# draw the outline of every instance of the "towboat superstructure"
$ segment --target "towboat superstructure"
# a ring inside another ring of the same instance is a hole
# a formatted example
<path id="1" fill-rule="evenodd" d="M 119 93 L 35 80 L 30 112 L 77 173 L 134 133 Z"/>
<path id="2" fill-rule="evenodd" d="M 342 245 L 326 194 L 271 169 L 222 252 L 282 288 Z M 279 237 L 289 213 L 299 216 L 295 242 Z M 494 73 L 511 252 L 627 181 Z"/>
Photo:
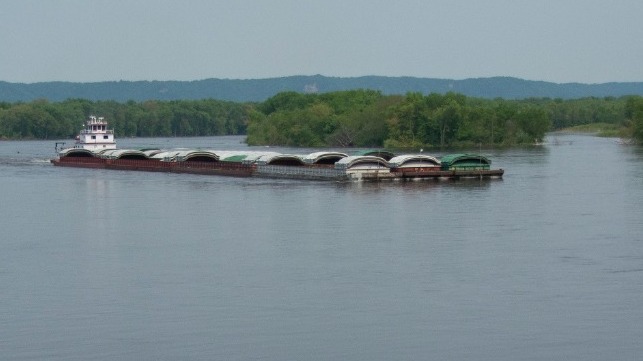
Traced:
<path id="1" fill-rule="evenodd" d="M 114 137 L 114 131 L 107 128 L 109 123 L 102 117 L 98 117 L 91 115 L 86 121 L 85 128 L 81 130 L 79 134 L 76 138 L 76 142 L 74 148 L 86 149 L 94 152 L 109 149 L 116 149 L 116 143 Z"/>

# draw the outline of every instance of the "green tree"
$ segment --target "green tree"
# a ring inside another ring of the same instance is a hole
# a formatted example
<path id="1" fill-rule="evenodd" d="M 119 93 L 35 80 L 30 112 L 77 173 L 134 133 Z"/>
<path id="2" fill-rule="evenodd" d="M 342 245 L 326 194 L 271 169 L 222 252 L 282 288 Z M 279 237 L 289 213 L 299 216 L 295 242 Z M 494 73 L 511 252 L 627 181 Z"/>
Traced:
<path id="1" fill-rule="evenodd" d="M 630 120 L 632 129 L 631 133 L 633 138 L 639 143 L 643 143 L 643 97 L 637 96 L 631 96 L 626 101 L 625 112 L 625 116 Z"/>
<path id="2" fill-rule="evenodd" d="M 454 99 L 449 99 L 446 104 L 442 106 L 435 111 L 435 118 L 439 127 L 440 137 L 440 148 L 451 144 L 455 140 L 455 136 L 457 133 L 463 118 L 463 107 Z"/>

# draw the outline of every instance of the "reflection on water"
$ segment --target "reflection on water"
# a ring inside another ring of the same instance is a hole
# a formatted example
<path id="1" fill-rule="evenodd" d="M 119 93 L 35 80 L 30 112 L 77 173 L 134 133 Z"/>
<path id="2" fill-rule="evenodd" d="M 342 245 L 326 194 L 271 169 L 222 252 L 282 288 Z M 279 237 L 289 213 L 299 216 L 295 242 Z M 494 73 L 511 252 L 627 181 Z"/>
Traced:
<path id="1" fill-rule="evenodd" d="M 6 359 L 85 360 L 89 359 L 364 360 L 425 359 L 427 354 L 439 359 L 516 360 L 569 359 L 585 360 L 636 359 L 643 351 L 638 341 L 643 338 L 643 285 L 640 280 L 643 263 L 643 153 L 639 147 L 619 145 L 612 139 L 575 135 L 551 135 L 544 146 L 486 151 L 495 166 L 506 170 L 503 180 L 483 180 L 352 183 L 318 182 L 64 168 L 55 168 L 46 161 L 53 155 L 51 142 L 0 142 L 0 178 L 2 234 L 0 241 L 0 344 Z M 178 146 L 229 149 L 245 148 L 241 137 L 124 139 L 118 144 L 123 147 Z"/>

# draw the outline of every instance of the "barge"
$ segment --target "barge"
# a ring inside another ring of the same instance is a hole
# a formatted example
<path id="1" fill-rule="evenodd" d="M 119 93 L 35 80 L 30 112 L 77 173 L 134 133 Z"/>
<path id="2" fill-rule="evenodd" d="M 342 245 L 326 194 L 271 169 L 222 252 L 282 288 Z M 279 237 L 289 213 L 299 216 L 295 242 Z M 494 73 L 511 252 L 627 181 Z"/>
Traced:
<path id="1" fill-rule="evenodd" d="M 117 149 L 113 131 L 107 129 L 107 122 L 101 117 L 90 116 L 72 148 L 59 148 L 60 143 L 56 143 L 57 158 L 50 161 L 55 166 L 139 171 L 182 173 L 241 177 L 256 177 L 340 181 L 382 181 L 477 178 L 502 178 L 504 169 L 491 169 L 491 160 L 479 154 L 453 154 L 439 158 L 422 154 L 395 155 L 387 151 L 362 151 L 354 156 L 342 152 L 324 151 L 303 155 L 248 151 L 235 151 L 200 149 L 171 149 L 167 150 L 155 149 Z"/>

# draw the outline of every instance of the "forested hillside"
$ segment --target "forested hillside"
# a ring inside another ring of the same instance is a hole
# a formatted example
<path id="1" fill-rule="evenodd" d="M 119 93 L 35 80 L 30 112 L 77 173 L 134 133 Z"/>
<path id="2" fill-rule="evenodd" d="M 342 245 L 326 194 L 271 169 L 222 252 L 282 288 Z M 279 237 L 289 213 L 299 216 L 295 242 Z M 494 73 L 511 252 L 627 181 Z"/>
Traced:
<path id="1" fill-rule="evenodd" d="M 575 126 L 600 123 L 609 125 L 623 137 L 643 140 L 643 97 L 638 96 L 573 99 L 569 100 L 542 98 L 514 100 L 477 98 L 451 92 L 445 94 L 412 92 L 404 95 L 385 95 L 375 90 L 351 90 L 337 92 L 305 94 L 294 92 L 282 92 L 260 103 L 239 103 L 209 99 L 135 102 L 95 101 L 80 99 L 71 99 L 60 102 L 41 100 L 29 102 L 0 102 L 0 139 L 66 139 L 74 137 L 82 127 L 84 119 L 91 114 L 106 117 L 118 137 L 199 136 L 247 134 L 247 143 L 254 145 L 280 145 L 313 147 L 334 146 L 344 147 L 365 146 L 397 148 L 495 146 L 510 146 L 520 144 L 531 144 L 541 141 L 546 132 Z"/>
<path id="2" fill-rule="evenodd" d="M 281 92 L 288 91 L 307 93 L 324 93 L 337 91 L 363 89 L 376 90 L 385 95 L 405 94 L 409 92 L 418 92 L 422 94 L 456 92 L 467 96 L 492 99 L 496 98 L 513 99 L 537 98 L 546 97 L 550 98 L 573 99 L 587 97 L 598 97 L 634 95 L 643 95 L 643 82 L 588 84 L 571 83 L 561 84 L 539 81 L 531 81 L 508 77 L 499 77 L 458 80 L 404 77 L 369 76 L 348 78 L 317 76 L 295 76 L 265 79 L 210 79 L 194 81 L 121 81 L 86 83 L 46 82 L 29 84 L 0 82 L 0 101 L 12 102 L 45 99 L 54 102 L 80 98 L 94 101 L 111 100 L 120 102 L 154 100 L 182 100 L 215 99 L 239 102 L 261 102 Z"/>
<path id="3" fill-rule="evenodd" d="M 548 131 L 592 123 L 605 123 L 623 129 L 624 135 L 634 129 L 633 125 L 642 121 L 633 110 L 643 97 L 603 98 L 587 98 L 575 100 L 554 100 L 545 98 L 521 100 L 488 99 L 468 97 L 458 93 L 434 94 L 409 93 L 405 95 L 383 95 L 379 92 L 363 90 L 318 94 L 281 93 L 258 106 L 251 115 L 248 127 L 248 144 L 304 146 L 384 146 L 390 148 L 451 147 L 468 147 L 476 145 L 495 145 L 508 146 L 540 142 Z"/>

